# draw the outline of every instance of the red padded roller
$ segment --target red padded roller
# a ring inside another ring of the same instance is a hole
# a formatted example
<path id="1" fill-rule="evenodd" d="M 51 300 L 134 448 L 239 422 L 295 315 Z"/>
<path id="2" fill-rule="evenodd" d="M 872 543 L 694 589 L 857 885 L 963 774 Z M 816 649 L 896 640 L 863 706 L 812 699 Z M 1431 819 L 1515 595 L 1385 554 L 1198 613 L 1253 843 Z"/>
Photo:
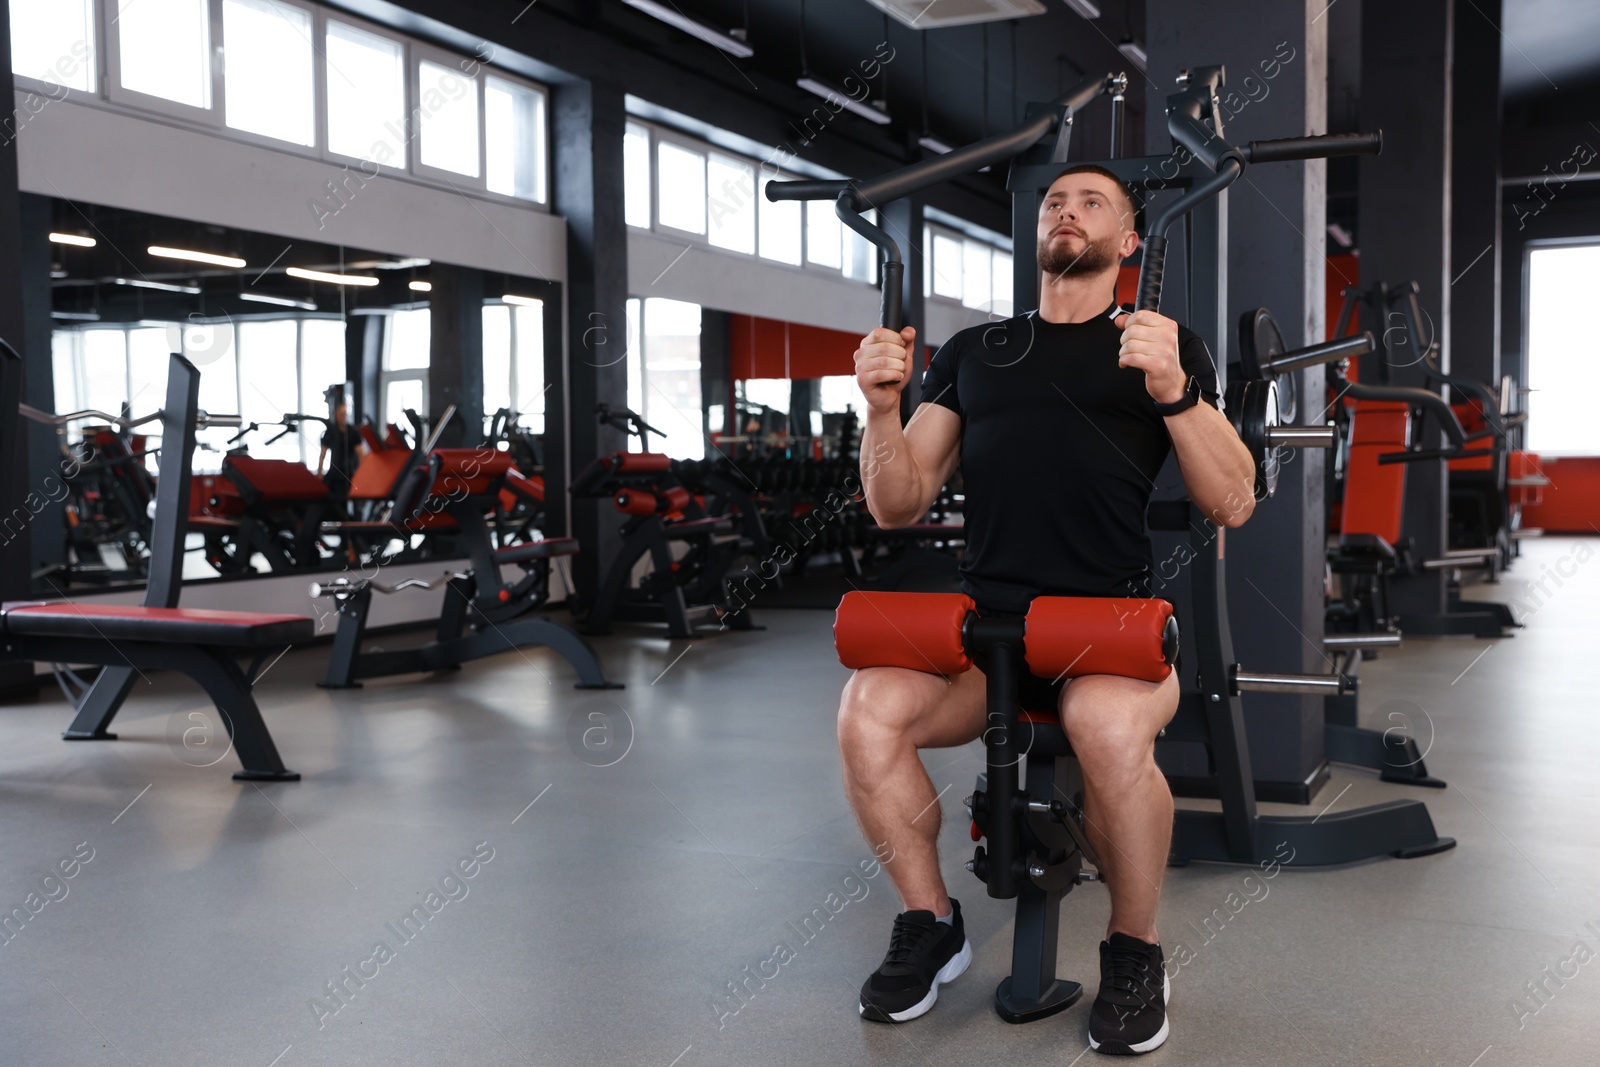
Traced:
<path id="1" fill-rule="evenodd" d="M 655 514 L 658 509 L 658 500 L 654 495 L 639 490 L 623 489 L 615 494 L 614 503 L 618 510 L 625 514 L 643 516 Z"/>
<path id="2" fill-rule="evenodd" d="M 664 454 L 640 453 L 616 453 L 612 458 L 612 468 L 614 472 L 658 472 L 670 470 L 671 458 Z"/>
<path id="3" fill-rule="evenodd" d="M 1169 656 L 1167 628 L 1173 606 L 1164 600 L 1152 598 L 1039 597 L 1033 600 L 1026 618 L 1025 658 L 1031 674 L 1050 679 L 1096 674 L 1120 675 L 1154 682 L 1164 680 L 1171 671 Z"/>
<path id="4" fill-rule="evenodd" d="M 938 674 L 953 674 L 967 671 L 973 664 L 963 648 L 961 631 L 963 622 L 975 603 L 964 594 L 875 592 L 852 591 L 844 595 L 837 610 L 834 631 L 836 648 L 842 665 L 854 669 L 877 666 L 894 666 Z"/>
<path id="5" fill-rule="evenodd" d="M 666 513 L 681 511 L 688 506 L 692 498 L 688 490 L 680 486 L 668 486 L 658 492 L 661 500 L 661 510 Z"/>

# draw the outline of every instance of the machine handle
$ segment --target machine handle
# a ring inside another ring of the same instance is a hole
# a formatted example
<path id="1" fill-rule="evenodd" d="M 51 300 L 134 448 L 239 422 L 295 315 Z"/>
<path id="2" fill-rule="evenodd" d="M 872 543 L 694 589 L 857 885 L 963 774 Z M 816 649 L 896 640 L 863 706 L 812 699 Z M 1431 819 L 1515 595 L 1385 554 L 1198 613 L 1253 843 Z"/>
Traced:
<path id="1" fill-rule="evenodd" d="M 1380 155 L 1383 144 L 1383 133 L 1381 129 L 1375 132 L 1334 134 L 1252 141 L 1240 149 L 1246 161 L 1251 163 L 1291 161 L 1354 155 Z"/>

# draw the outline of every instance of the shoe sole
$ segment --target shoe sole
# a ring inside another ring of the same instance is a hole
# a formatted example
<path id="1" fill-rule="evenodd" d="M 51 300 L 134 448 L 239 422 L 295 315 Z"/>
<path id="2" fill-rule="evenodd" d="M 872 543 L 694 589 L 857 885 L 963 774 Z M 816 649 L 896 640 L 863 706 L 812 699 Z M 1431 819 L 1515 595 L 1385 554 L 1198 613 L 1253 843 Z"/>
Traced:
<path id="1" fill-rule="evenodd" d="M 1097 1042 L 1091 1032 L 1088 1038 L 1090 1048 L 1103 1054 L 1118 1055 L 1136 1055 L 1149 1052 L 1161 1046 L 1169 1036 L 1170 1030 L 1169 1020 L 1164 1016 L 1162 1026 L 1156 1034 L 1143 1042 L 1127 1043 L 1116 1041 Z M 1170 978 L 1164 974 L 1163 1001 L 1163 1008 L 1170 1002 Z"/>
<path id="2" fill-rule="evenodd" d="M 935 975 L 927 995 L 916 1004 L 899 1012 L 889 1013 L 863 1003 L 858 1006 L 860 1017 L 873 1021 L 897 1023 L 910 1021 L 927 1013 L 937 1001 L 939 985 L 951 982 L 965 972 L 970 964 L 972 955 L 969 941 L 964 941 L 962 948 Z"/>

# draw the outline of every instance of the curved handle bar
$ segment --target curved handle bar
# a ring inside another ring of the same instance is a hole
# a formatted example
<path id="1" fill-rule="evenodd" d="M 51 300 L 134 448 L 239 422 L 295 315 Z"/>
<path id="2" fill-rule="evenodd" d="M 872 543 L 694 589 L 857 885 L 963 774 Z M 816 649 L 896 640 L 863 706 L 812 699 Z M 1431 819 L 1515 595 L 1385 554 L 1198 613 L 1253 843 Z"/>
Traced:
<path id="1" fill-rule="evenodd" d="M 1465 434 L 1454 413 L 1441 396 L 1426 389 L 1390 386 L 1377 386 L 1347 381 L 1344 393 L 1357 399 L 1396 401 L 1414 405 L 1432 413 L 1451 442 L 1451 448 L 1444 450 L 1449 455 L 1464 451 L 1466 440 Z"/>

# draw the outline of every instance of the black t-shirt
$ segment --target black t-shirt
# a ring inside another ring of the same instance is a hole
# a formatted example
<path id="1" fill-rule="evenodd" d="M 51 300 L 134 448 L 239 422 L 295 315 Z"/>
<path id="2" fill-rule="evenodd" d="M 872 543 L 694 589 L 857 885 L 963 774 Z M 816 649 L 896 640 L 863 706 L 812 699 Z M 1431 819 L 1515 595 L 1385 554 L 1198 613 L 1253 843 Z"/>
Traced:
<path id="1" fill-rule="evenodd" d="M 1112 320 L 1120 312 L 1110 309 L 1085 323 L 1049 324 L 1033 313 L 962 330 L 945 343 L 931 360 L 922 383 L 922 400 L 946 407 L 962 417 L 960 454 L 965 494 L 966 553 L 960 568 L 963 588 L 981 608 L 1022 613 L 1036 595 L 1148 596 L 1151 548 L 1145 514 L 1156 478 L 1170 451 L 1171 440 L 1137 369 L 1117 366 L 1123 333 Z M 1200 384 L 1204 401 L 1217 407 L 1217 373 L 1203 340 L 1179 327 L 1180 364 Z"/>

